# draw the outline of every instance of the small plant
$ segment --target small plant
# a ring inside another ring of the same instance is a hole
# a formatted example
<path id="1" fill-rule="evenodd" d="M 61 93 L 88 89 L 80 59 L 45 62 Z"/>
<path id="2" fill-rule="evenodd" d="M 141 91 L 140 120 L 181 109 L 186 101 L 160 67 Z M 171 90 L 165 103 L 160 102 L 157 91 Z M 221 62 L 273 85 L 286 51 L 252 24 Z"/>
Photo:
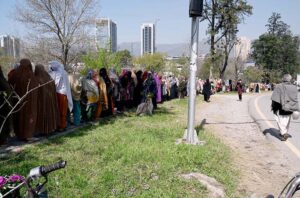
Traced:
<path id="1" fill-rule="evenodd" d="M 5 194 L 13 189 L 23 182 L 25 179 L 24 177 L 20 175 L 14 174 L 15 175 L 5 176 L 0 176 L 0 197 L 4 196 Z M 9 194 L 8 198 L 9 197 L 15 197 L 15 195 L 19 194 L 17 189 L 14 193 Z"/>

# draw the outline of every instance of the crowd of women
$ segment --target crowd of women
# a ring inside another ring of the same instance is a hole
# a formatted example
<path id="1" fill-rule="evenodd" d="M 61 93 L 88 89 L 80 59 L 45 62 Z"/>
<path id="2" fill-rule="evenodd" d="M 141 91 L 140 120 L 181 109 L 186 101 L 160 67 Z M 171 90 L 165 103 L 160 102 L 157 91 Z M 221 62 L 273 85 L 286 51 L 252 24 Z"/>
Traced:
<path id="1" fill-rule="evenodd" d="M 121 74 L 117 74 L 113 69 L 102 68 L 98 70 L 89 69 L 84 76 L 73 70 L 68 73 L 60 62 L 56 61 L 52 61 L 46 66 L 38 64 L 33 67 L 29 59 L 22 59 L 5 77 L 0 67 L 0 145 L 5 143 L 8 137 L 13 133 L 18 139 L 26 141 L 34 136 L 41 135 L 48 135 L 56 131 L 64 131 L 71 124 L 77 126 L 85 122 L 94 121 L 100 118 L 116 114 L 121 113 L 125 110 L 136 107 L 147 99 L 151 98 L 155 110 L 158 103 L 178 97 L 181 98 L 189 94 L 188 86 L 189 82 L 183 77 L 178 78 L 171 73 L 166 73 L 162 75 L 152 71 L 137 71 L 129 69 L 123 69 Z M 210 95 L 220 91 L 233 91 L 232 83 L 219 80 L 204 80 L 198 79 L 196 83 L 197 94 L 204 94 L 204 100 L 210 102 Z M 247 91 L 241 86 L 239 93 L 239 98 L 241 101 L 241 93 Z"/>
<path id="2" fill-rule="evenodd" d="M 105 67 L 98 70 L 89 69 L 86 76 L 80 74 L 75 72 L 67 73 L 63 65 L 57 61 L 50 61 L 48 67 L 38 64 L 33 67 L 29 59 L 22 59 L 8 74 L 6 79 L 0 67 L 0 101 L 1 115 L 0 127 L 3 125 L 0 136 L 0 144 L 5 144 L 12 131 L 19 140 L 27 141 L 34 136 L 44 135 L 48 135 L 56 131 L 64 131 L 71 124 L 78 126 L 82 123 L 96 120 L 100 118 L 123 112 L 125 110 L 136 107 L 147 98 L 151 97 L 154 109 L 156 109 L 158 103 L 178 97 L 178 79 L 172 75 L 158 75 L 158 73 L 147 71 L 132 71 L 125 68 L 119 76 L 113 69 L 107 70 Z"/>

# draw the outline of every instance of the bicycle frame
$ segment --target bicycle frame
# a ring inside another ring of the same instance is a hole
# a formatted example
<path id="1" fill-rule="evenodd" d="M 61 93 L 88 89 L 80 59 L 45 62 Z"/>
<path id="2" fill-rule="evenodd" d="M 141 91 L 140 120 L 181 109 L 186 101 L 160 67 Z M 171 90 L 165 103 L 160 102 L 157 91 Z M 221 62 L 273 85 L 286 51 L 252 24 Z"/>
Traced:
<path id="1" fill-rule="evenodd" d="M 299 190 L 300 180 L 300 173 L 297 173 L 288 183 L 282 191 L 279 196 L 279 198 L 287 187 L 288 187 L 287 194 L 286 192 L 285 198 L 292 198 L 295 193 L 295 192 Z"/>

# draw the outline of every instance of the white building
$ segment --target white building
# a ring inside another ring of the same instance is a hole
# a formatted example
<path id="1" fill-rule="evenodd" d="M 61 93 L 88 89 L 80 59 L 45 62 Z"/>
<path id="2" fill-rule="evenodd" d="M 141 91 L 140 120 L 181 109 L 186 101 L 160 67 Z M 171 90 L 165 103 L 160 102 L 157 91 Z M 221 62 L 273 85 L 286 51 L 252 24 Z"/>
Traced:
<path id="1" fill-rule="evenodd" d="M 251 40 L 249 38 L 245 37 L 240 37 L 239 40 L 238 44 L 235 45 L 233 50 L 233 54 L 234 58 L 240 57 L 238 58 L 242 61 L 246 61 L 248 59 L 251 49 Z"/>
<path id="2" fill-rule="evenodd" d="M 141 27 L 141 55 L 148 53 L 152 54 L 155 53 L 155 25 L 152 23 L 143 23 Z"/>
<path id="3" fill-rule="evenodd" d="M 106 49 L 110 51 L 115 52 L 117 51 L 117 24 L 110 19 L 106 18 L 101 18 L 96 20 L 96 42 L 97 48 L 99 48 Z"/>
<path id="4" fill-rule="evenodd" d="M 20 57 L 20 39 L 7 35 L 3 35 L 1 36 L 0 37 L 0 48 L 3 53 L 5 53 L 2 55 L 9 56 L 10 56 L 16 59 L 19 59 Z"/>

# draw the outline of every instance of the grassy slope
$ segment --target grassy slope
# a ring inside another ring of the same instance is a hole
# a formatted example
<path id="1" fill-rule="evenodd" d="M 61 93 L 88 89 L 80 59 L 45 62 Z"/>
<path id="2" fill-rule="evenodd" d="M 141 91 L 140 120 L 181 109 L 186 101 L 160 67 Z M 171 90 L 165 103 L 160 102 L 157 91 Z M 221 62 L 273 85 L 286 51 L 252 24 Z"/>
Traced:
<path id="1" fill-rule="evenodd" d="M 205 188 L 195 181 L 184 181 L 177 176 L 181 173 L 200 172 L 214 177 L 225 186 L 227 195 L 232 198 L 237 181 L 237 174 L 232 165 L 229 148 L 206 132 L 200 130 L 200 139 L 207 141 L 206 146 L 175 145 L 176 139 L 182 137 L 186 124 L 187 100 L 174 100 L 161 105 L 152 117 L 136 117 L 133 112 L 113 118 L 100 121 L 98 125 L 84 128 L 69 135 L 51 140 L 48 143 L 30 146 L 20 153 L 11 155 L 0 161 L 0 175 L 18 173 L 26 175 L 31 168 L 43 164 L 51 163 L 60 159 L 64 159 L 68 161 L 67 167 L 50 175 L 48 187 L 51 197 L 126 197 L 130 196 L 141 197 L 207 197 Z"/>

